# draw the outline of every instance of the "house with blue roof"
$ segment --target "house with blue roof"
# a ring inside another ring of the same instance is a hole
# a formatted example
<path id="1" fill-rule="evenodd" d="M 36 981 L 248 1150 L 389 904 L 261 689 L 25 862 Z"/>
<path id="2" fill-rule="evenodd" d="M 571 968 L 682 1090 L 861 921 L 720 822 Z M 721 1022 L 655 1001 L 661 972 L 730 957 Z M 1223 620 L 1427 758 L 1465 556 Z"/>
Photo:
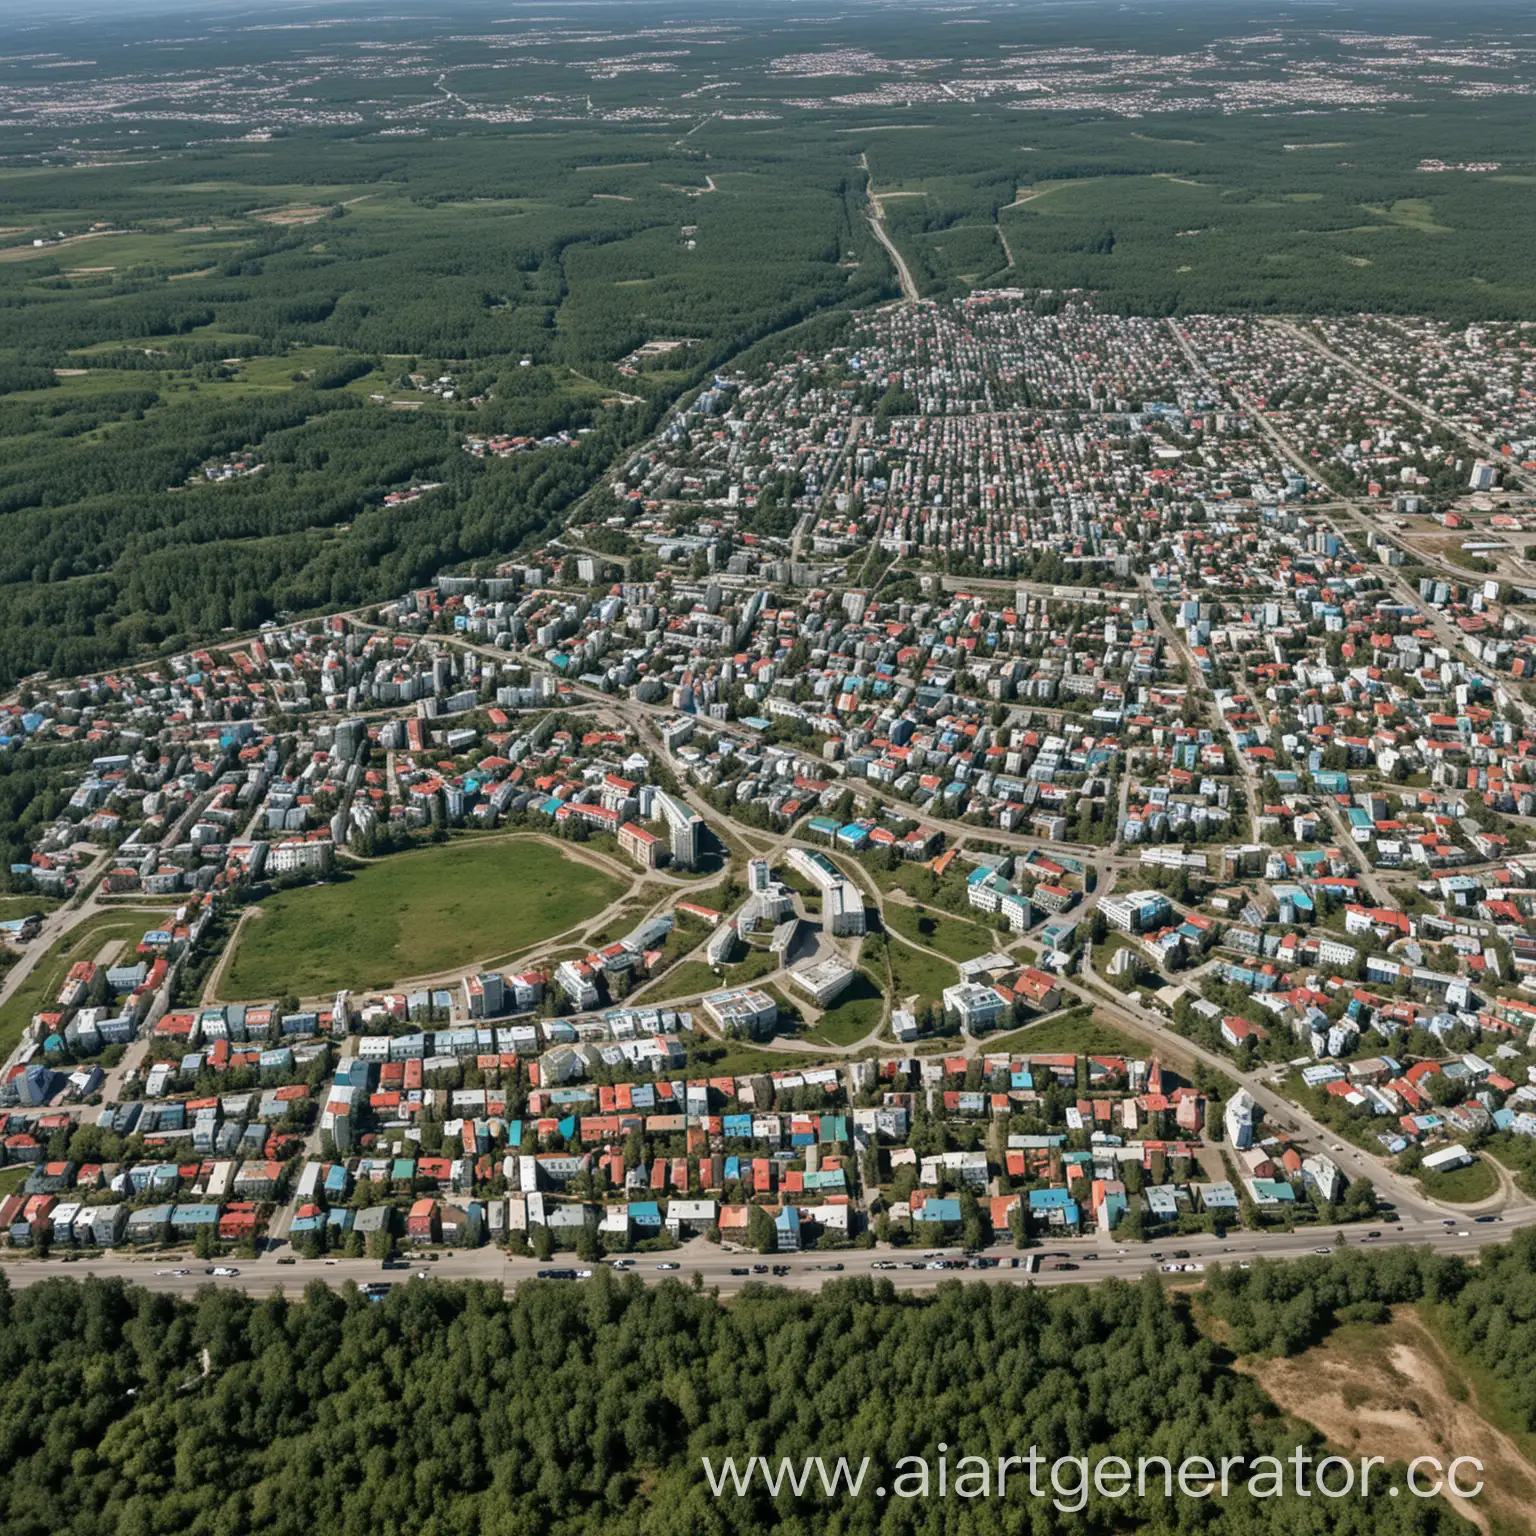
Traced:
<path id="1" fill-rule="evenodd" d="M 786 1204 L 779 1212 L 774 1223 L 778 1252 L 798 1252 L 801 1246 L 801 1226 L 798 1208 L 793 1205 Z"/>

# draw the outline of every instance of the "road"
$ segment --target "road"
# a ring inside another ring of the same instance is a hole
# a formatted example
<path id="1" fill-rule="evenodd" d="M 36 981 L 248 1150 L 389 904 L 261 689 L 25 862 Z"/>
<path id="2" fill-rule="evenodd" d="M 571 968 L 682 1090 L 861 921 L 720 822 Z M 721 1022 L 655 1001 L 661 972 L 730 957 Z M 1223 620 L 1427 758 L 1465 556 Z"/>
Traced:
<path id="1" fill-rule="evenodd" d="M 868 221 L 877 239 L 889 254 L 895 267 L 904 298 L 907 302 L 916 303 L 920 298 L 919 291 L 905 260 L 887 233 L 885 226 L 885 215 L 882 201 L 874 189 L 868 163 L 867 155 L 861 155 L 860 160 L 867 179 L 867 193 L 871 212 L 867 215 Z"/>
<path id="2" fill-rule="evenodd" d="M 815 1291 L 832 1281 L 872 1275 L 903 1291 L 924 1292 L 951 1278 L 1007 1284 L 1082 1285 L 1113 1278 L 1136 1280 L 1170 1262 L 1175 1251 L 1190 1255 L 1185 1262 L 1239 1264 L 1261 1259 L 1296 1259 L 1333 1246 L 1334 1232 L 1343 1232 L 1347 1243 L 1377 1248 L 1427 1243 L 1442 1253 L 1472 1256 L 1485 1244 L 1506 1240 L 1515 1229 L 1536 1223 L 1536 1206 L 1493 1223 L 1446 1225 L 1431 1219 L 1286 1233 L 1230 1232 L 1224 1240 L 1213 1236 L 1170 1237 L 1154 1243 L 1125 1245 L 1098 1234 L 1070 1238 L 1046 1236 L 1031 1252 L 1036 1256 L 1061 1254 L 1078 1268 L 1031 1273 L 1008 1266 L 1020 1254 L 1010 1245 L 995 1245 L 982 1252 L 999 1260 L 998 1269 L 947 1271 L 905 1268 L 872 1272 L 875 1261 L 905 1265 L 923 1260 L 913 1248 L 768 1255 L 729 1252 L 700 1239 L 670 1253 L 633 1255 L 634 1273 L 647 1284 L 695 1278 L 729 1296 L 754 1283 L 771 1283 L 799 1291 Z M 565 1255 L 546 1261 L 509 1256 L 499 1248 L 445 1251 L 437 1260 L 412 1259 L 408 1268 L 386 1271 L 373 1259 L 300 1260 L 287 1266 L 275 1251 L 253 1261 L 233 1261 L 239 1275 L 225 1280 L 208 1276 L 204 1262 L 161 1255 L 82 1257 L 75 1261 L 15 1257 L 0 1266 L 13 1287 L 25 1287 L 52 1278 L 122 1278 L 156 1291 L 189 1299 L 207 1285 L 261 1295 L 298 1291 L 316 1279 L 333 1287 L 382 1281 L 403 1284 L 422 1274 L 434 1279 L 488 1282 L 509 1290 L 547 1267 L 599 1268 Z M 787 1266 L 786 1276 L 731 1274 L 758 1263 Z M 1197 1283 L 1199 1272 L 1168 1276 L 1173 1283 Z M 1366 1231 L 1379 1232 L 1379 1238 L 1366 1242 Z M 958 1258 L 958 1248 L 940 1250 Z"/>

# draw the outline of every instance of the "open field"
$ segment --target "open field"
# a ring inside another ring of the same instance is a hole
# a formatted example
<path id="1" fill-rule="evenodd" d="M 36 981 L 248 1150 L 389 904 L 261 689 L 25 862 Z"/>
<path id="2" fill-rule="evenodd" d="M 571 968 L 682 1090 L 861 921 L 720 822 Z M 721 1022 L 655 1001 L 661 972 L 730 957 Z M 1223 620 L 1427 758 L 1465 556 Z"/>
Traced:
<path id="1" fill-rule="evenodd" d="M 277 893 L 262 904 L 262 915 L 245 924 L 224 982 L 231 996 L 250 998 L 284 995 L 319 996 L 343 987 L 362 989 L 440 972 L 528 948 L 591 919 L 624 891 L 618 880 L 544 842 L 531 837 L 463 842 L 394 856 L 333 883 Z"/>
<path id="2" fill-rule="evenodd" d="M 1499 1188 L 1498 1175 L 1486 1158 L 1479 1157 L 1476 1161 L 1464 1167 L 1440 1173 L 1424 1173 L 1419 1180 L 1420 1187 L 1430 1198 L 1451 1204 L 1474 1204 L 1495 1195 Z"/>
<path id="3" fill-rule="evenodd" d="M 919 1009 L 926 1002 L 937 1008 L 941 1006 L 943 989 L 958 982 L 958 971 L 935 956 L 913 948 L 899 939 L 894 939 L 887 946 L 892 975 L 891 993 L 893 1006 L 905 1003 L 908 998 L 916 997 Z"/>
<path id="4" fill-rule="evenodd" d="M 857 1042 L 877 1027 L 886 1005 L 884 991 L 865 971 L 860 970 L 846 990 L 831 1008 L 824 1013 L 814 1028 L 803 1037 L 811 1043 L 844 1046 Z"/>
<path id="5" fill-rule="evenodd" d="M 983 1042 L 986 1052 L 1007 1052 L 1022 1055 L 1067 1053 L 1142 1056 L 1146 1050 L 1145 1043 L 1101 1020 L 1083 1018 L 1079 1010 L 1001 1035 L 985 1037 Z"/>
<path id="6" fill-rule="evenodd" d="M 970 960 L 1001 946 L 1001 937 L 971 922 L 924 907 L 910 907 L 896 900 L 883 905 L 883 916 L 886 926 L 914 942 L 957 961 Z"/>

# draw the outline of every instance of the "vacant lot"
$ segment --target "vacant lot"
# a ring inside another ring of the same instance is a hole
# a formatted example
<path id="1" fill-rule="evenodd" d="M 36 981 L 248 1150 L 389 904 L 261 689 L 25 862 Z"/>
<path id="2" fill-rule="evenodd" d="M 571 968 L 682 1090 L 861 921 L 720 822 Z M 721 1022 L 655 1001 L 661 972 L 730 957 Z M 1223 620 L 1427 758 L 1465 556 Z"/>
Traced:
<path id="1" fill-rule="evenodd" d="M 1432 1199 L 1453 1204 L 1472 1204 L 1488 1199 L 1498 1192 L 1499 1182 L 1497 1173 L 1487 1159 L 1479 1158 L 1467 1166 L 1439 1173 L 1424 1173 L 1419 1180 L 1420 1188 Z"/>
<path id="2" fill-rule="evenodd" d="M 318 996 L 341 988 L 364 989 L 448 971 L 527 949 L 588 920 L 623 893 L 618 880 L 542 841 L 529 837 L 459 843 L 386 858 L 336 882 L 279 893 L 263 903 L 262 912 L 244 925 L 224 988 L 231 997 Z"/>
<path id="3" fill-rule="evenodd" d="M 892 976 L 892 992 L 893 1006 L 904 1005 L 908 998 L 917 998 L 916 1008 L 920 1008 L 925 1002 L 941 1008 L 943 989 L 958 982 L 958 973 L 953 967 L 932 955 L 913 948 L 898 938 L 888 945 Z"/>
<path id="4" fill-rule="evenodd" d="M 896 901 L 883 904 L 882 915 L 887 927 L 918 944 L 958 961 L 973 959 L 998 947 L 1006 941 L 974 923 L 919 906 L 908 906 Z"/>
<path id="5" fill-rule="evenodd" d="M 1326 1342 L 1292 1358 L 1240 1363 L 1281 1407 L 1322 1431 L 1335 1446 L 1355 1458 L 1372 1453 L 1398 1463 L 1419 1455 L 1476 1457 L 1483 1465 L 1484 1490 L 1476 1501 L 1452 1500 L 1458 1512 L 1490 1536 L 1530 1530 L 1529 1511 L 1536 1506 L 1536 1472 L 1523 1445 L 1497 1427 L 1499 1410 L 1480 1396 L 1487 1384 L 1452 1358 L 1416 1311 L 1403 1307 L 1387 1325 L 1351 1324 L 1337 1328 Z"/>

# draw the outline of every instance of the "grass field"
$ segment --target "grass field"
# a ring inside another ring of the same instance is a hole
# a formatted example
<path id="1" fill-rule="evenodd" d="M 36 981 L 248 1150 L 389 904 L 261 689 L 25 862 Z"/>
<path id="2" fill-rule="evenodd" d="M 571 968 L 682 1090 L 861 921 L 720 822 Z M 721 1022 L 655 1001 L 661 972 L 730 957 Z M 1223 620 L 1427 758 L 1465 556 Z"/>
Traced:
<path id="1" fill-rule="evenodd" d="M 60 903 L 57 899 L 24 894 L 11 896 L 0 896 L 0 922 L 10 921 L 36 914 L 44 915 L 56 909 Z"/>
<path id="2" fill-rule="evenodd" d="M 1467 1166 L 1441 1173 L 1427 1173 L 1419 1178 L 1419 1187 L 1432 1199 L 1454 1204 L 1474 1204 L 1497 1194 L 1499 1186 L 1498 1178 L 1491 1164 L 1481 1157 Z"/>
<path id="3" fill-rule="evenodd" d="M 624 892 L 620 881 L 535 839 L 498 839 L 446 845 L 388 858 L 338 882 L 278 893 L 244 926 L 223 988 L 231 997 L 249 999 L 286 995 L 317 996 L 342 988 L 366 989 L 468 965 L 478 959 L 512 955 L 590 919 Z"/>
<path id="4" fill-rule="evenodd" d="M 804 1036 L 809 1041 L 820 1044 L 846 1046 L 857 1042 L 877 1027 L 885 1007 L 885 998 L 881 987 L 862 969 L 833 1007 L 824 1013 L 814 1029 Z"/>
<path id="5" fill-rule="evenodd" d="M 1064 1053 L 1124 1055 L 1138 1057 L 1148 1054 L 1147 1044 L 1099 1019 L 1083 1018 L 1081 1012 L 1073 1012 L 999 1036 L 984 1038 L 983 1045 L 988 1053 L 1005 1051 L 1031 1055 Z"/>
<path id="6" fill-rule="evenodd" d="M 0 1059 L 7 1057 L 16 1045 L 33 1015 L 53 1003 L 70 967 L 81 959 L 93 959 L 109 944 L 135 942 L 164 918 L 151 910 L 104 914 L 71 930 L 46 953 L 0 1011 Z"/>
<path id="7" fill-rule="evenodd" d="M 956 984 L 959 972 L 934 956 L 915 949 L 898 939 L 887 944 L 892 974 L 892 1002 L 904 1002 L 908 997 L 917 996 L 919 1007 L 924 1002 L 932 1003 L 936 1008 L 941 1005 L 943 988 Z"/>
<path id="8" fill-rule="evenodd" d="M 893 901 L 882 905 L 882 916 L 887 927 L 916 943 L 959 961 L 973 959 L 1000 946 L 1001 938 L 974 923 L 922 907 L 912 907 Z"/>

